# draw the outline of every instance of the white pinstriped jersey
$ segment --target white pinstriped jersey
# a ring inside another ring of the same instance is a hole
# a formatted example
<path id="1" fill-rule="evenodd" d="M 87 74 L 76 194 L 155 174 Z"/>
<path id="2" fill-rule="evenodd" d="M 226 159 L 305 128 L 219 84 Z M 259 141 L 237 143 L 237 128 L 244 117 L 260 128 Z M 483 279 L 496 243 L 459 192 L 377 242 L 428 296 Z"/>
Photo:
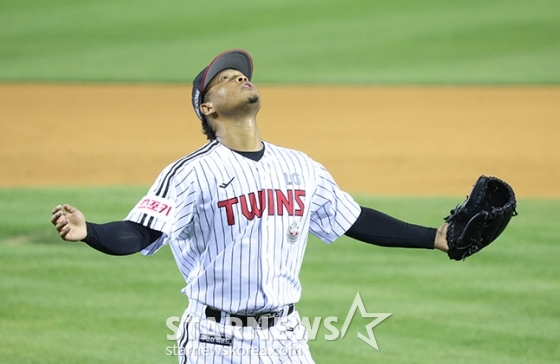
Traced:
<path id="1" fill-rule="evenodd" d="M 302 294 L 298 277 L 309 232 L 329 244 L 344 234 L 357 219 L 361 208 L 348 194 L 340 190 L 325 168 L 302 153 L 263 142 L 265 150 L 261 160 L 255 161 L 231 150 L 214 140 L 164 169 L 148 193 L 125 218 L 163 232 L 162 237 L 141 252 L 150 256 L 165 244 L 170 245 L 177 264 L 187 283 L 183 291 L 189 298 L 227 312 L 247 314 L 278 309 L 288 304 L 297 302 Z"/>

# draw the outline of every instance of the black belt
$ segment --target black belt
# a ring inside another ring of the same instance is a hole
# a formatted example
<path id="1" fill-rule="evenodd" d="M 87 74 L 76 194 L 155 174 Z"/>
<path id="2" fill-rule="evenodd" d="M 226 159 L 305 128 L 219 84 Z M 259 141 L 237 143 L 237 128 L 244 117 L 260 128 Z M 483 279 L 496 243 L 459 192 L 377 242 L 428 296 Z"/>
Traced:
<path id="1" fill-rule="evenodd" d="M 213 319 L 215 322 L 220 323 L 224 317 L 227 318 L 226 322 L 223 324 L 235 326 L 248 326 L 260 328 L 271 328 L 277 323 L 278 319 L 289 315 L 294 312 L 295 308 L 293 304 L 291 304 L 285 308 L 280 310 L 267 312 L 254 315 L 247 315 L 229 314 L 209 306 L 206 307 L 205 312 L 207 319 Z"/>

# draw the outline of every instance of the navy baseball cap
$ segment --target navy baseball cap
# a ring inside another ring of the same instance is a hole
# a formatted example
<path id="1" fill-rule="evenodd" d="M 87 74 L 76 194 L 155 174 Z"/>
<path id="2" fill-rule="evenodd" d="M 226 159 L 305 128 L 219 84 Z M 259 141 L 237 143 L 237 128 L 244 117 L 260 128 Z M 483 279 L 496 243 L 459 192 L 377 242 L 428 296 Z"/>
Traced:
<path id="1" fill-rule="evenodd" d="M 200 106 L 202 103 L 206 88 L 211 81 L 217 74 L 226 69 L 234 69 L 242 72 L 250 81 L 252 77 L 253 67 L 252 58 L 248 52 L 240 49 L 232 49 L 224 52 L 215 57 L 210 64 L 197 75 L 193 82 L 192 95 L 192 105 L 199 119 L 204 120 L 204 116 L 200 110 Z"/>

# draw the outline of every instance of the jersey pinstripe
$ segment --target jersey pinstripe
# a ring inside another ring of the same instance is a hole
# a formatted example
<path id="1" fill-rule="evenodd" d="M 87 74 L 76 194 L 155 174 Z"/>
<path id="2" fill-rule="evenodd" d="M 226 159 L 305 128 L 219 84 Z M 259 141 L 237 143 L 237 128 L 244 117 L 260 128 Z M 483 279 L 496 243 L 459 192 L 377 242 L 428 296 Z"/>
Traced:
<path id="1" fill-rule="evenodd" d="M 325 168 L 302 153 L 264 142 L 265 150 L 261 160 L 255 161 L 231 150 L 214 140 L 184 158 L 173 163 L 163 170 L 147 194 L 125 218 L 163 232 L 162 237 L 145 249 L 142 254 L 151 255 L 164 245 L 170 246 L 178 266 L 188 285 L 182 290 L 189 298 L 227 312 L 248 314 L 278 309 L 287 304 L 297 302 L 302 294 L 298 277 L 309 232 L 329 244 L 342 235 L 355 222 L 360 211 L 358 204 L 346 193 L 340 190 Z"/>

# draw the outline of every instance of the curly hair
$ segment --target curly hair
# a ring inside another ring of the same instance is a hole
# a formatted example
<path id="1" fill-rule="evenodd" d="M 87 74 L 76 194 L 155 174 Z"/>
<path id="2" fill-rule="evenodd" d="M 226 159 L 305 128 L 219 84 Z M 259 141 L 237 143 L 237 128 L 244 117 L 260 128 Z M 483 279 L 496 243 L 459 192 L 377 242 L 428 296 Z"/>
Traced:
<path id="1" fill-rule="evenodd" d="M 202 128 L 203 132 L 206 136 L 208 140 L 212 140 L 216 139 L 216 135 L 215 132 L 209 124 L 205 117 L 204 117 L 202 121 Z"/>

